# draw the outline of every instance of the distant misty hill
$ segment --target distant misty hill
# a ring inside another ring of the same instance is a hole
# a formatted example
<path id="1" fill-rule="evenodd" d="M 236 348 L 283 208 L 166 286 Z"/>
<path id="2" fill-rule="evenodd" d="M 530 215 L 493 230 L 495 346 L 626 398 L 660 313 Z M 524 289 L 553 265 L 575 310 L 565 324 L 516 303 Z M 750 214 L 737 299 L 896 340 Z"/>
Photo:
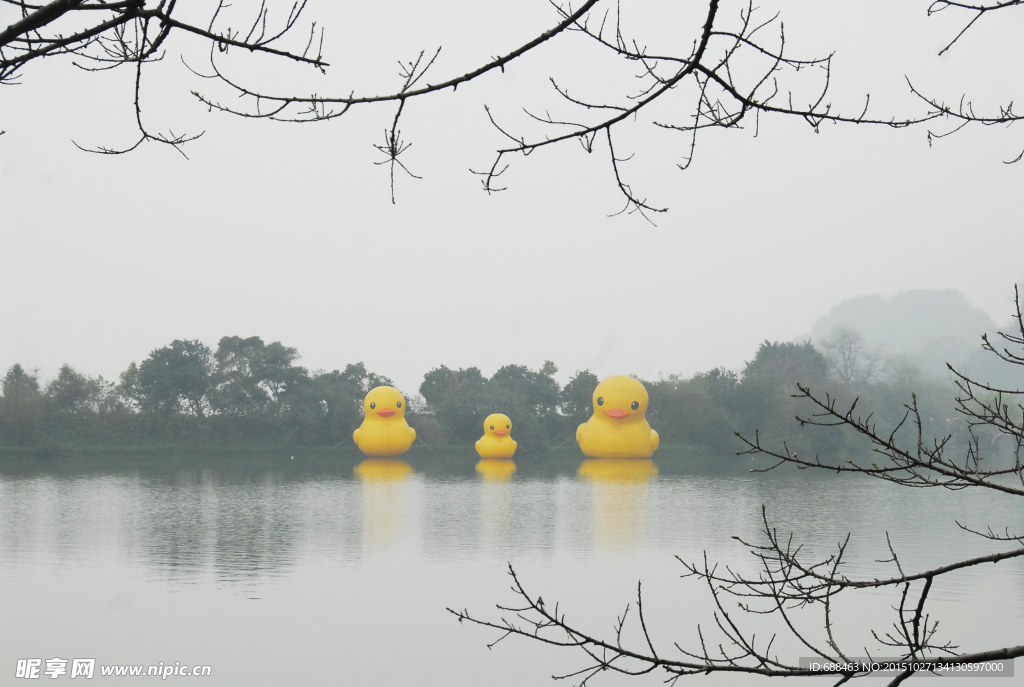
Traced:
<path id="1" fill-rule="evenodd" d="M 918 290 L 901 293 L 888 299 L 878 295 L 864 296 L 841 302 L 812 325 L 811 339 L 818 347 L 841 325 L 862 334 L 867 348 L 877 348 L 884 358 L 900 358 L 915 365 L 925 374 L 947 376 L 947 361 L 979 382 L 1024 384 L 1024 368 L 1007 365 L 981 349 L 981 335 L 986 332 L 994 345 L 1000 340 L 995 331 L 1000 329 L 1014 334 L 1009 322 L 998 326 L 987 313 L 969 304 L 961 292 L 953 290 L 932 291 Z"/>

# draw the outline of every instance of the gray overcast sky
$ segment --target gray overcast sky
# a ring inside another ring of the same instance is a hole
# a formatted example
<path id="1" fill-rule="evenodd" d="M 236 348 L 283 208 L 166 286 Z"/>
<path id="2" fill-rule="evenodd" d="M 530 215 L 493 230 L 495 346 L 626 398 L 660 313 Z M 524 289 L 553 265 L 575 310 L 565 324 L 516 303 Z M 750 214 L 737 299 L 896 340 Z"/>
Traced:
<path id="1" fill-rule="evenodd" d="M 525 127 L 520 106 L 555 107 L 547 76 L 590 96 L 630 82 L 632 74 L 591 55 L 580 38 L 568 38 L 470 86 L 410 103 L 402 132 L 414 145 L 404 159 L 423 180 L 397 179 L 397 205 L 391 205 L 386 171 L 373 147 L 393 114 L 393 105 L 364 109 L 330 123 L 303 126 L 246 121 L 205 111 L 188 92 L 216 87 L 187 73 L 178 54 L 202 70 L 202 45 L 178 42 L 144 84 L 144 113 L 155 128 L 207 132 L 183 157 L 153 144 L 124 157 L 82 154 L 70 143 L 117 146 L 133 140 L 129 71 L 90 75 L 55 61 L 30 65 L 19 86 L 0 89 L 0 252 L 0 368 L 19 362 L 51 377 L 62 362 L 108 378 L 175 338 L 199 338 L 213 347 L 222 335 L 257 335 L 298 348 L 306 367 L 332 369 L 360 360 L 411 392 L 435 365 L 478 366 L 489 374 L 502 364 L 557 362 L 563 383 L 578 368 L 598 373 L 687 374 L 721 365 L 738 370 L 764 339 L 792 340 L 840 300 L 870 293 L 890 295 L 909 289 L 958 289 L 1001 324 L 1009 318 L 1013 283 L 1022 279 L 1019 189 L 1024 166 L 1003 166 L 1024 147 L 1024 128 L 968 130 L 928 148 L 926 130 L 825 126 L 818 135 L 800 121 L 763 118 L 760 131 L 712 132 L 699 141 L 695 164 L 683 173 L 674 166 L 686 149 L 683 137 L 653 130 L 649 115 L 622 131 L 623 154 L 636 153 L 623 171 L 644 196 L 672 209 L 652 226 L 635 216 L 606 217 L 621 208 L 603 146 L 588 156 L 575 143 L 513 160 L 508 191 L 488 198 L 468 169 L 488 167 L 501 138 L 487 123 L 483 102 L 512 127 Z M 908 93 L 904 76 L 954 102 L 967 89 L 981 108 L 1014 99 L 1020 60 L 1018 13 L 980 24 L 945 58 L 935 54 L 963 17 L 925 18 L 926 2 L 780 3 L 790 51 L 816 56 L 836 49 L 833 104 L 855 114 L 870 91 L 873 113 L 906 116 L 922 110 Z M 555 19 L 547 2 L 474 2 L 431 3 L 318 3 L 307 11 L 327 28 L 328 76 L 236 58 L 240 76 L 274 86 L 339 93 L 395 90 L 396 61 L 444 45 L 432 82 L 460 73 L 537 35 Z M 629 30 L 651 45 L 679 39 L 676 29 L 694 19 L 666 2 L 622 3 Z M 678 120 L 691 100 L 674 101 Z"/>

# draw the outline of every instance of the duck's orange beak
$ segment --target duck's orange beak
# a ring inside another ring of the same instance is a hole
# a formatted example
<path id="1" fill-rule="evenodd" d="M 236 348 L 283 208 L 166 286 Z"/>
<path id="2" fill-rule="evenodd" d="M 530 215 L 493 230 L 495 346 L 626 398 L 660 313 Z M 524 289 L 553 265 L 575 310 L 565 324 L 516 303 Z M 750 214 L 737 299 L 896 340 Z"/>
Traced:
<path id="1" fill-rule="evenodd" d="M 494 434 L 498 436 L 503 436 L 507 433 L 506 430 L 496 430 L 495 429 Z"/>
<path id="2" fill-rule="evenodd" d="M 385 408 L 377 411 L 376 412 L 377 415 L 386 418 L 396 414 L 397 410 L 389 408 Z"/>
<path id="3" fill-rule="evenodd" d="M 627 417 L 629 413 L 617 408 L 611 408 L 613 409 L 604 410 L 605 414 L 615 419 L 621 419 Z"/>

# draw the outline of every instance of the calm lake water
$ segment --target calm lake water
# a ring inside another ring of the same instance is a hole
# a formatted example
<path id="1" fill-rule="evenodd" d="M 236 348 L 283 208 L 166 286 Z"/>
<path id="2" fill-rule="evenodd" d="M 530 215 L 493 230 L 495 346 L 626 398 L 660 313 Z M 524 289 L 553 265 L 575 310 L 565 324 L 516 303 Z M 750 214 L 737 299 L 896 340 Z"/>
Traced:
<path id="1" fill-rule="evenodd" d="M 610 635 L 613 622 L 643 583 L 648 622 L 666 654 L 674 641 L 693 644 L 698 622 L 707 630 L 714 624 L 706 588 L 683 578 L 675 555 L 753 570 L 752 559 L 731 536 L 757 540 L 763 503 L 778 530 L 792 532 L 811 552 L 826 553 L 852 529 L 848 575 L 894 575 L 883 534 L 888 531 L 906 569 L 917 570 L 996 549 L 955 524 L 1024 530 L 1022 501 L 990 492 L 900 489 L 877 481 L 808 472 L 628 475 L 608 471 L 503 477 L 386 468 L 356 470 L 349 462 L 156 461 L 148 460 L 102 467 L 74 463 L 0 462 L 0 684 L 32 684 L 13 679 L 18 658 L 95 658 L 98 665 L 211 665 L 211 677 L 168 677 L 168 682 L 227 685 L 538 685 L 584 666 L 583 656 L 512 637 L 487 650 L 497 633 L 459 623 L 444 608 L 466 608 L 480 616 L 496 619 L 495 603 L 514 603 L 506 568 L 511 561 L 525 584 L 592 632 Z M 941 620 L 940 636 L 970 651 L 1024 643 L 1024 564 L 1014 560 L 958 573 L 934 588 L 932 618 Z M 851 652 L 883 654 L 868 629 L 890 630 L 896 597 L 867 591 L 837 602 L 837 631 Z M 600 676 L 593 685 L 660 684 L 658 677 L 636 680 Z M 154 678 L 99 677 L 90 684 L 153 684 Z M 822 644 L 818 611 L 801 617 L 815 640 Z M 784 658 L 808 655 L 781 637 L 777 643 Z M 773 626 L 756 617 L 747 624 L 767 640 Z M 1024 685 L 1024 664 L 1016 676 L 983 685 Z M 713 677 L 687 678 L 701 684 L 753 683 Z"/>

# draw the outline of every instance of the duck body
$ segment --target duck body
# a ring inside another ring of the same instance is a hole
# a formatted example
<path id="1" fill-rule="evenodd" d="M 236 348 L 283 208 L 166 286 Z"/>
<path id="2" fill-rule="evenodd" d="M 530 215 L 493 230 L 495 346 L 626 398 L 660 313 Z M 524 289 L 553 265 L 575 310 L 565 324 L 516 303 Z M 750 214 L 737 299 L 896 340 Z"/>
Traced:
<path id="1" fill-rule="evenodd" d="M 511 438 L 511 420 L 504 414 L 496 413 L 488 416 L 484 422 L 484 435 L 476 442 L 475 447 L 480 457 L 484 459 L 511 459 L 517 448 L 517 442 Z"/>
<path id="2" fill-rule="evenodd" d="M 594 414 L 587 422 L 578 426 L 576 439 L 583 453 L 590 458 L 615 459 L 648 458 L 658 449 L 659 436 L 650 426 L 645 417 L 648 401 L 648 395 L 642 383 L 632 377 L 617 375 L 608 378 L 599 383 L 593 395 Z"/>
<path id="3" fill-rule="evenodd" d="M 363 454 L 373 457 L 393 457 L 406 452 L 415 440 L 416 432 L 405 420 L 406 402 L 398 390 L 389 386 L 380 386 L 370 390 L 363 401 L 364 418 L 359 428 L 353 432 L 353 441 Z"/>

